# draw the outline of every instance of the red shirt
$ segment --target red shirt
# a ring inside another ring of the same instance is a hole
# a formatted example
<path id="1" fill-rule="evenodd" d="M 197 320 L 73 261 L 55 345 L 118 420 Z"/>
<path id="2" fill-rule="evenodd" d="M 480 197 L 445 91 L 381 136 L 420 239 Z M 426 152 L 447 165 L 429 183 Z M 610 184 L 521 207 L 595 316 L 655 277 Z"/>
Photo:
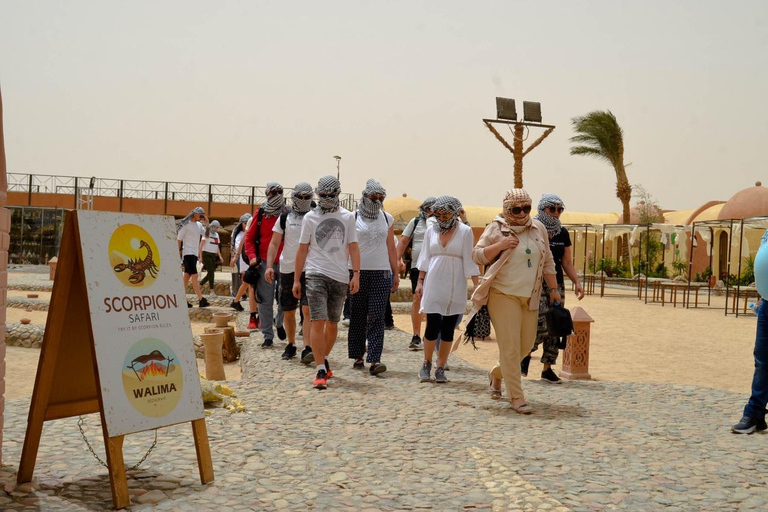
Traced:
<path id="1" fill-rule="evenodd" d="M 259 235 L 260 240 L 259 245 L 259 252 L 258 257 L 262 260 L 266 260 L 269 247 L 273 234 L 272 230 L 276 222 L 279 222 L 279 216 L 271 216 L 263 215 L 261 221 L 261 229 Z M 245 235 L 245 243 L 244 250 L 249 261 L 256 257 L 255 237 L 256 229 L 258 225 L 258 215 L 259 209 L 254 214 L 250 226 Z M 282 240 L 278 249 L 274 263 L 278 263 L 283 247 L 283 242 Z"/>

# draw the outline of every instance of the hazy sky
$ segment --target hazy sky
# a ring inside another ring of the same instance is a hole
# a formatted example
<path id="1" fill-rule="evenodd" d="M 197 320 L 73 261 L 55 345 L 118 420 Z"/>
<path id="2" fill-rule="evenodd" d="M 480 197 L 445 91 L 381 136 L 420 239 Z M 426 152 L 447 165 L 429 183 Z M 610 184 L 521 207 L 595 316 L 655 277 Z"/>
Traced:
<path id="1" fill-rule="evenodd" d="M 620 211 L 613 169 L 603 162 L 569 155 L 570 119 L 596 109 L 611 109 L 623 127 L 630 183 L 644 185 L 666 209 L 695 208 L 710 199 L 724 200 L 759 179 L 768 184 L 768 3 L 764 1 L 488 1 L 275 1 L 49 2 L 0 0 L 0 80 L 4 102 L 8 172 L 251 185 L 277 180 L 288 186 L 335 172 L 334 155 L 341 155 L 342 188 L 358 196 L 369 176 L 381 180 L 391 196 L 457 195 L 465 204 L 496 206 L 512 183 L 513 158 L 480 122 L 483 117 L 495 117 L 495 96 L 523 99 L 541 102 L 544 122 L 558 125 L 554 133 L 525 159 L 524 186 L 535 198 L 544 192 L 559 192 L 570 210 L 590 212 Z M 528 143 L 541 132 L 532 129 Z"/>

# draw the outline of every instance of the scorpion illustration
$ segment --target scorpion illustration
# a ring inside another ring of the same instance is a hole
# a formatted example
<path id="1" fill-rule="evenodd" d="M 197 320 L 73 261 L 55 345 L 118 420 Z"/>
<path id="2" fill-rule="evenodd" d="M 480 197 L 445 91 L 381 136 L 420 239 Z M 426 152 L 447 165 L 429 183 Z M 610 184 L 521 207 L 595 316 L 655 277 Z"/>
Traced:
<path id="1" fill-rule="evenodd" d="M 131 275 L 128 280 L 133 284 L 139 284 L 145 279 L 147 271 L 152 277 L 157 278 L 158 268 L 153 260 L 153 253 L 147 242 L 141 240 L 139 248 L 145 247 L 147 251 L 146 257 L 142 260 L 137 260 L 129 259 L 126 265 L 122 263 L 114 266 L 114 272 L 122 272 L 126 270 L 131 270 Z"/>
<path id="2" fill-rule="evenodd" d="M 175 360 L 173 358 L 169 358 L 165 356 L 158 350 L 154 350 L 146 355 L 140 356 L 136 358 L 126 367 L 133 370 L 140 382 L 142 378 L 136 371 L 136 366 L 139 365 L 144 366 L 148 363 L 155 361 L 168 361 L 168 364 L 166 366 L 166 377 L 170 368 L 170 364 Z"/>

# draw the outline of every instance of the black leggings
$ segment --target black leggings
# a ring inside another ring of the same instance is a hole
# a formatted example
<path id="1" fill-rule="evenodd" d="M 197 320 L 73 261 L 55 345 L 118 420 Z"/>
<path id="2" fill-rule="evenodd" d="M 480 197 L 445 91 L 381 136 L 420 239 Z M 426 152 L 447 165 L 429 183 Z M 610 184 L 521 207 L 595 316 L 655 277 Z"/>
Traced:
<path id="1" fill-rule="evenodd" d="M 451 343 L 454 338 L 454 333 L 459 315 L 444 316 L 436 313 L 427 313 L 427 323 L 424 338 L 431 341 L 437 340 L 438 334 L 439 334 L 442 342 Z"/>

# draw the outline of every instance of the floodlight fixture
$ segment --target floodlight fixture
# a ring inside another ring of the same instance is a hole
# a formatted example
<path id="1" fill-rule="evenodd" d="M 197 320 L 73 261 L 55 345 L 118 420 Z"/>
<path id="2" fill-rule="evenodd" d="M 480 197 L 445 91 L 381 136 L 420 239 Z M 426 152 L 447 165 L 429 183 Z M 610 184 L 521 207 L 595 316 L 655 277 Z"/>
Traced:
<path id="1" fill-rule="evenodd" d="M 496 97 L 497 119 L 504 119 L 508 120 L 517 121 L 517 116 L 515 103 L 515 99 L 508 98 Z"/>
<path id="2" fill-rule="evenodd" d="M 542 123 L 541 106 L 539 102 L 535 102 L 523 101 L 524 113 L 524 120 L 530 122 Z"/>

